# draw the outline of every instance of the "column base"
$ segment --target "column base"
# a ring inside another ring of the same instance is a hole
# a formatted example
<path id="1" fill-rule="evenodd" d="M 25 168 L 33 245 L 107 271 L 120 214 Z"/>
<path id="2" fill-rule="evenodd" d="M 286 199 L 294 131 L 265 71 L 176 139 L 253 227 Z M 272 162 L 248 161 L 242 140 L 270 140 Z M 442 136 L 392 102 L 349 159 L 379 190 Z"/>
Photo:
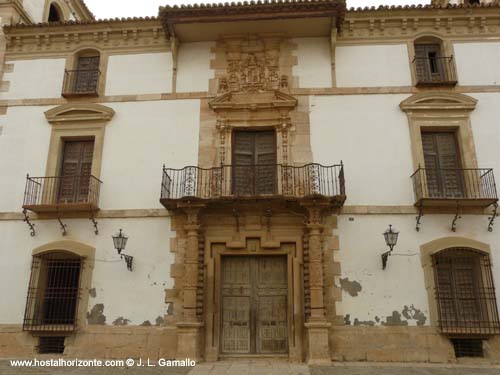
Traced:
<path id="1" fill-rule="evenodd" d="M 189 359 L 198 362 L 203 359 L 202 354 L 203 341 L 202 338 L 202 331 L 204 324 L 200 322 L 181 322 L 177 324 L 177 359 Z"/>
<path id="2" fill-rule="evenodd" d="M 329 331 L 331 324 L 323 320 L 319 321 L 310 321 L 304 324 L 307 330 L 308 348 L 308 352 L 306 358 L 307 363 L 313 365 L 327 365 L 331 364 L 331 356 L 329 344 Z"/>

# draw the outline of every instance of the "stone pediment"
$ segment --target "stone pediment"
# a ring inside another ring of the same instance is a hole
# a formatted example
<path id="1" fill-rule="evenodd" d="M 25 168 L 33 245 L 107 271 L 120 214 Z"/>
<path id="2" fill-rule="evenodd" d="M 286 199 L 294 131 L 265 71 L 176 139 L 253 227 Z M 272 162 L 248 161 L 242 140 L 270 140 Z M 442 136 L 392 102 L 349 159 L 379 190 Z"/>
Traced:
<path id="1" fill-rule="evenodd" d="M 80 122 L 106 122 L 111 120 L 116 112 L 113 109 L 105 106 L 92 103 L 70 103 L 68 104 L 62 105 L 45 112 L 46 117 L 49 123 L 64 123 L 71 122 L 69 123 Z"/>
<path id="2" fill-rule="evenodd" d="M 290 95 L 280 91 L 265 91 L 263 92 L 242 92 L 244 93 L 230 92 L 226 93 L 219 96 L 209 103 L 210 107 L 217 112 L 220 110 L 250 110 L 252 111 L 262 109 L 286 109 L 293 110 L 297 105 L 297 99 Z"/>

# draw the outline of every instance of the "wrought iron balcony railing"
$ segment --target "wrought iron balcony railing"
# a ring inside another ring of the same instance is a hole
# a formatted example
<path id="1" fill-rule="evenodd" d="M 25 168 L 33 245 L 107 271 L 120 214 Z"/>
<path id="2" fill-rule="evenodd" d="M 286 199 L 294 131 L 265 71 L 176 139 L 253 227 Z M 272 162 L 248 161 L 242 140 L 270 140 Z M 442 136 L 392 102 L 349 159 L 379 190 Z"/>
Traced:
<path id="1" fill-rule="evenodd" d="M 97 69 L 87 69 L 85 70 L 65 70 L 65 76 L 64 80 L 62 96 L 66 97 L 79 96 L 98 96 L 99 83 L 101 72 Z"/>
<path id="2" fill-rule="evenodd" d="M 427 86 L 442 85 L 453 86 L 457 84 L 457 80 L 455 70 L 455 66 L 453 56 L 447 57 L 414 57 L 413 63 L 416 74 L 417 86 Z"/>
<path id="3" fill-rule="evenodd" d="M 453 205 L 458 201 L 464 201 L 464 205 L 482 206 L 486 207 L 498 201 L 496 186 L 493 169 L 435 169 L 419 168 L 412 176 L 416 202 L 421 203 L 424 201 L 438 201 L 444 204 L 449 200 Z"/>
<path id="4" fill-rule="evenodd" d="M 35 212 L 81 211 L 97 211 L 99 199 L 100 189 L 102 182 L 92 175 L 63 176 L 53 177 L 30 177 L 28 174 L 24 197 L 23 208 Z"/>
<path id="5" fill-rule="evenodd" d="M 161 202 L 168 208 L 170 202 L 183 199 L 188 200 L 196 199 L 203 200 L 283 197 L 289 199 L 296 199 L 312 197 L 323 197 L 332 199 L 341 206 L 345 200 L 345 190 L 344 169 L 343 165 L 323 166 L 319 164 L 310 164 L 300 167 L 276 164 L 270 165 L 225 165 L 208 169 L 191 166 L 180 169 L 164 168 L 161 192 Z"/>

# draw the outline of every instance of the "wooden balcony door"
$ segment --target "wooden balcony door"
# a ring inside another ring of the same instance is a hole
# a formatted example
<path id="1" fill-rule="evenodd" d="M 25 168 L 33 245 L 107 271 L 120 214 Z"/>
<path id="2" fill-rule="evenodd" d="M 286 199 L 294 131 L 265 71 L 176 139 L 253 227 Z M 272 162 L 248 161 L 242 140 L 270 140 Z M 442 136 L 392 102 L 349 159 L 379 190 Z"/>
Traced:
<path id="1" fill-rule="evenodd" d="M 276 194 L 277 183 L 276 158 L 276 137 L 274 131 L 238 131 L 234 133 L 233 146 L 233 193 L 240 196 L 267 195 Z"/>
<path id="2" fill-rule="evenodd" d="M 422 140 L 426 172 L 427 190 L 429 197 L 434 198 L 464 198 L 463 172 L 460 161 L 455 133 L 451 132 L 426 132 L 422 134 Z"/>
<path id="3" fill-rule="evenodd" d="M 444 67 L 441 56 L 441 48 L 439 44 L 415 44 L 416 68 L 417 79 L 421 81 L 432 82 L 439 82 L 445 80 Z"/>
<path id="4" fill-rule="evenodd" d="M 222 299 L 221 350 L 223 354 L 284 354 L 288 352 L 287 295 L 287 264 L 285 256 L 263 256 L 259 257 L 241 256 L 231 256 L 222 258 Z"/>
<path id="5" fill-rule="evenodd" d="M 89 198 L 90 180 L 94 147 L 94 140 L 83 140 L 81 141 L 65 141 L 61 166 L 61 172 L 58 199 L 59 203 L 73 203 L 88 202 Z"/>
<path id="6" fill-rule="evenodd" d="M 77 72 L 76 76 L 74 89 L 75 93 L 92 93 L 96 91 L 99 77 L 99 72 L 100 56 L 85 56 L 83 57 L 79 57 L 78 61 Z"/>

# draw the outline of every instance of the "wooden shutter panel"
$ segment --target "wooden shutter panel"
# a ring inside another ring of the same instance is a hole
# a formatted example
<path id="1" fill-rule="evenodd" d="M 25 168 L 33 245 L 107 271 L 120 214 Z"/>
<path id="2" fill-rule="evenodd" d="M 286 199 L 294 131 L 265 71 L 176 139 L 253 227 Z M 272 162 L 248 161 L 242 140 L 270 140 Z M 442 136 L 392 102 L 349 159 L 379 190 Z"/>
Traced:
<path id="1" fill-rule="evenodd" d="M 233 152 L 233 181 L 235 194 L 240 195 L 274 194 L 276 189 L 276 146 L 275 135 L 273 131 L 265 131 L 261 132 L 236 132 L 234 137 Z"/>
<path id="2" fill-rule="evenodd" d="M 233 186 L 234 194 L 239 195 L 254 195 L 254 169 L 253 165 L 255 156 L 254 152 L 255 148 L 255 134 L 251 132 L 236 132 L 234 136 L 233 153 Z"/>
<path id="3" fill-rule="evenodd" d="M 91 93 L 96 91 L 99 77 L 99 72 L 100 56 L 93 56 L 91 57 L 80 57 L 78 61 L 78 68 L 77 75 L 75 83 L 75 93 Z"/>
<path id="4" fill-rule="evenodd" d="M 443 66 L 441 56 L 441 49 L 439 44 L 415 44 L 415 51 L 416 61 L 415 66 L 417 78 L 418 81 L 428 82 L 441 81 L 444 79 L 443 70 Z M 434 55 L 434 59 L 430 57 Z"/>
<path id="5" fill-rule="evenodd" d="M 64 143 L 63 161 L 62 159 L 61 175 L 59 191 L 59 202 L 64 203 L 86 202 L 88 198 L 91 170 L 93 157 L 94 141 L 69 141 Z"/>
<path id="6" fill-rule="evenodd" d="M 256 134 L 256 143 L 255 158 L 257 167 L 256 172 L 256 184 L 257 194 L 274 194 L 276 185 L 276 144 L 274 132 L 260 132 Z"/>
<path id="7" fill-rule="evenodd" d="M 455 198 L 460 198 L 464 196 L 463 181 L 463 172 L 460 165 L 458 151 L 456 142 L 455 133 L 422 133 L 422 141 L 426 171 L 427 186 L 427 190 L 430 197 Z"/>

